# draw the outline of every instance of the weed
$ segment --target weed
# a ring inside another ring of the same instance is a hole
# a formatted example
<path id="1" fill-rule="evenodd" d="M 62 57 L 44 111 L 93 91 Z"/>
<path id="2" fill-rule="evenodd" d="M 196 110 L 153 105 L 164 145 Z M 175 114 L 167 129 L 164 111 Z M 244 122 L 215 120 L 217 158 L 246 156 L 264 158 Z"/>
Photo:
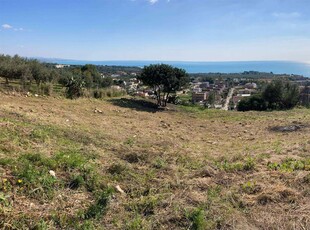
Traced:
<path id="1" fill-rule="evenodd" d="M 0 192 L 0 204 L 5 207 L 8 207 L 10 204 L 9 200 L 6 198 L 8 198 L 4 193 Z M 2 211 L 1 209 L 1 211 L 0 214 Z"/>
<path id="2" fill-rule="evenodd" d="M 93 221 L 88 220 L 84 220 L 82 224 L 76 227 L 78 230 L 95 230 L 96 228 L 92 222 Z"/>
<path id="3" fill-rule="evenodd" d="M 77 189 L 85 184 L 84 178 L 80 175 L 77 175 L 73 177 L 68 186 L 71 189 Z"/>
<path id="4" fill-rule="evenodd" d="M 85 212 L 83 216 L 84 218 L 85 219 L 98 218 L 103 215 L 104 215 L 107 209 L 108 204 L 111 196 L 114 190 L 111 188 L 107 188 L 107 189 L 101 192 L 97 199 L 95 203 L 90 206 Z"/>
<path id="5" fill-rule="evenodd" d="M 234 208 L 241 210 L 245 209 L 246 206 L 242 200 L 240 196 L 240 195 L 235 192 L 229 192 L 227 195 L 226 200 L 227 198 L 227 200 L 233 207 Z"/>
<path id="6" fill-rule="evenodd" d="M 289 158 L 281 162 L 283 163 L 276 163 L 268 162 L 267 165 L 268 169 L 273 170 L 279 170 L 289 172 L 300 170 L 310 171 L 310 159 L 301 160 L 291 159 Z"/>
<path id="7" fill-rule="evenodd" d="M 108 169 L 108 172 L 113 175 L 119 175 L 123 173 L 126 169 L 127 168 L 123 165 L 119 164 L 115 164 L 111 165 Z"/>
<path id="8" fill-rule="evenodd" d="M 255 166 L 255 160 L 252 158 L 247 158 L 245 162 L 237 162 L 231 163 L 226 160 L 225 160 L 221 162 L 217 162 L 215 163 L 218 168 L 223 170 L 226 171 L 230 172 L 237 171 L 249 171 L 254 170 Z"/>
<path id="9" fill-rule="evenodd" d="M 245 163 L 243 165 L 243 170 L 248 171 L 253 170 L 255 166 L 255 160 L 252 158 L 247 158 Z"/>
<path id="10" fill-rule="evenodd" d="M 33 165 L 40 167 L 41 166 L 46 167 L 50 169 L 55 169 L 57 166 L 57 162 L 52 158 L 48 158 L 41 156 L 43 155 L 38 153 L 32 154 L 34 153 L 27 153 L 29 154 L 25 154 L 20 157 L 20 161 L 27 161 Z"/>
<path id="11" fill-rule="evenodd" d="M 260 190 L 261 192 L 261 186 L 257 185 L 256 182 L 253 182 L 249 181 L 245 183 L 240 185 L 241 191 L 248 194 L 255 194 L 259 192 Z"/>
<path id="12" fill-rule="evenodd" d="M 205 213 L 203 209 L 198 208 L 198 209 L 193 210 L 192 212 L 188 214 L 188 218 L 190 221 L 191 222 L 190 229 L 195 230 L 202 230 L 206 229 L 206 225 L 207 225 L 205 217 Z"/>
<path id="13" fill-rule="evenodd" d="M 126 230 L 138 230 L 143 229 L 142 221 L 141 217 L 137 215 L 133 220 L 129 221 L 129 223 L 127 223 L 126 228 Z"/>
<path id="14" fill-rule="evenodd" d="M 209 188 L 207 192 L 208 198 L 212 198 L 210 199 L 214 198 L 219 197 L 221 192 L 221 188 L 220 186 L 217 186 Z"/>
<path id="15" fill-rule="evenodd" d="M 132 202 L 128 205 L 128 209 L 139 213 L 145 216 L 153 215 L 155 213 L 155 209 L 159 202 L 159 198 L 155 196 L 144 194 L 148 196 L 143 196 L 136 202 Z"/>
<path id="16" fill-rule="evenodd" d="M 188 156 L 182 155 L 178 157 L 177 162 L 179 164 L 183 166 L 184 168 L 192 170 L 200 169 L 202 166 L 203 168 L 204 162 L 201 162 L 203 161 L 197 159 L 197 158 L 190 157 Z"/>
<path id="17" fill-rule="evenodd" d="M 131 147 L 134 145 L 135 141 L 133 138 L 128 138 L 124 143 L 125 145 L 129 145 Z"/>
<path id="18" fill-rule="evenodd" d="M 13 164 L 14 160 L 10 158 L 1 158 L 0 161 L 0 165 L 4 166 L 8 166 Z"/>
<path id="19" fill-rule="evenodd" d="M 101 185 L 102 187 L 102 180 L 99 179 L 99 175 L 97 171 L 90 165 L 85 165 L 82 171 L 83 178 L 85 182 L 85 185 L 87 189 L 89 192 L 93 192 L 100 188 Z"/>
<path id="20" fill-rule="evenodd" d="M 37 127 L 33 130 L 32 131 L 30 137 L 31 135 L 31 138 L 39 140 L 44 142 L 48 141 L 50 137 L 50 133 L 48 127 L 39 127 L 41 126 Z"/>
<path id="21" fill-rule="evenodd" d="M 78 168 L 76 169 L 82 169 L 83 165 L 85 165 L 86 164 L 88 159 L 87 160 L 86 156 L 76 151 L 70 151 L 66 152 L 62 152 L 58 153 L 55 157 L 56 162 L 58 163 L 58 167 L 60 167 L 66 170 Z"/>
<path id="22" fill-rule="evenodd" d="M 44 220 L 40 220 L 34 227 L 33 229 L 38 230 L 48 230 L 49 229 L 48 225 Z"/>
<path id="23" fill-rule="evenodd" d="M 161 169 L 166 167 L 167 166 L 167 162 L 163 159 L 158 157 L 159 158 L 156 158 L 153 164 L 153 167 L 157 169 Z"/>

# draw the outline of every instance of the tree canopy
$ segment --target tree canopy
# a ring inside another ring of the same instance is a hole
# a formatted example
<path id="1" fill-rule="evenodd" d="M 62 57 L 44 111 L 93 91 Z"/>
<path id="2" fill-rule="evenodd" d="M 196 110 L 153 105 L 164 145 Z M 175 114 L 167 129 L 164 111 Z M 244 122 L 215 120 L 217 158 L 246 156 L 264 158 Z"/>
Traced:
<path id="1" fill-rule="evenodd" d="M 188 84 L 190 80 L 189 76 L 185 70 L 173 67 L 169 65 L 165 64 L 155 64 L 144 67 L 141 74 L 138 78 L 146 85 L 151 86 L 156 96 L 158 106 L 166 106 L 169 97 L 172 93 L 176 93 L 176 91 L 180 90 Z"/>
<path id="2" fill-rule="evenodd" d="M 275 80 L 266 86 L 266 87 L 261 94 L 252 96 L 248 98 L 241 100 L 238 105 L 238 110 L 241 111 L 256 110 L 260 111 L 267 110 L 280 110 L 291 109 L 297 105 L 299 101 L 300 96 L 299 87 L 295 84 L 279 80 Z"/>

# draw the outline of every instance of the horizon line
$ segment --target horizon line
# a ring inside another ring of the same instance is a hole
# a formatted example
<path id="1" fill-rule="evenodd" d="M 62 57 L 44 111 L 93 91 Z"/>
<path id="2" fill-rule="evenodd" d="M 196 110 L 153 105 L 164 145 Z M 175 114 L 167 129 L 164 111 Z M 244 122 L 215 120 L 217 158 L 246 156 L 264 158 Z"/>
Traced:
<path id="1" fill-rule="evenodd" d="M 161 62 L 182 63 L 215 63 L 236 62 L 286 62 L 297 63 L 310 64 L 310 61 L 287 60 L 282 60 L 278 59 L 270 60 L 271 59 L 262 60 L 256 59 L 258 60 L 217 60 L 213 61 L 209 60 L 165 60 L 147 59 L 143 60 L 139 59 L 130 60 L 132 59 L 117 59 L 97 60 L 90 60 L 76 59 L 66 58 L 46 57 L 41 57 L 37 56 L 39 57 L 27 57 L 25 58 L 45 59 L 66 61 L 70 61 L 91 62 L 155 62 L 159 63 Z"/>
<path id="2" fill-rule="evenodd" d="M 147 59 L 143 60 L 135 59 L 117 59 L 97 60 L 90 60 L 70 58 L 49 57 L 37 56 L 25 56 L 17 54 L 12 55 L 1 53 L 4 55 L 8 55 L 12 56 L 17 55 L 25 58 L 36 59 L 58 60 L 63 61 L 70 61 L 91 62 L 154 62 L 158 63 L 162 62 L 179 63 L 221 63 L 236 62 L 234 63 L 241 62 L 283 62 L 300 63 L 310 65 L 310 61 L 287 60 L 283 59 L 284 60 L 278 59 L 272 59 L 258 60 L 260 59 L 254 60 L 171 60 Z"/>

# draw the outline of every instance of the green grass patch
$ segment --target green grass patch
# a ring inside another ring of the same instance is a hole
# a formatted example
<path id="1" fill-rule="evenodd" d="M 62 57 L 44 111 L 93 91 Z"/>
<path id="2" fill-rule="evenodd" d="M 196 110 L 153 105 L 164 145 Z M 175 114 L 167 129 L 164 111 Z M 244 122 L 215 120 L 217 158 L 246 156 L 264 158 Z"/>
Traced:
<path id="1" fill-rule="evenodd" d="M 205 211 L 202 209 L 199 208 L 195 209 L 191 212 L 188 214 L 188 218 L 191 224 L 190 225 L 189 229 L 196 230 L 205 230 L 207 227 L 207 225 Z"/>
<path id="2" fill-rule="evenodd" d="M 226 160 L 219 162 L 215 162 L 215 164 L 217 168 L 228 172 L 243 171 L 251 171 L 255 169 L 255 159 L 253 158 L 248 158 L 244 161 L 236 162 L 230 162 Z"/>
<path id="3" fill-rule="evenodd" d="M 105 214 L 110 198 L 114 191 L 112 188 L 107 188 L 107 189 L 103 191 L 99 194 L 97 199 L 94 204 L 93 204 L 87 209 L 83 215 L 84 220 L 85 219 L 98 218 Z"/>
<path id="4" fill-rule="evenodd" d="M 286 159 L 280 163 L 276 163 L 268 162 L 267 166 L 269 170 L 278 170 L 288 172 L 296 171 L 299 170 L 310 171 L 310 159 L 298 160 L 289 158 L 287 159 Z"/>

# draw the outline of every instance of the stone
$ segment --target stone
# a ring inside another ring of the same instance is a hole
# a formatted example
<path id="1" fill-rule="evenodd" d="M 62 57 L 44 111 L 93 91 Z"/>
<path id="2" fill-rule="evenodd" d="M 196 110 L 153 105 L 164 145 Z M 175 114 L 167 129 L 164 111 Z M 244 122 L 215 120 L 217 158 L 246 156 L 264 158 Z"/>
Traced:
<path id="1" fill-rule="evenodd" d="M 51 176 L 56 177 L 56 175 L 55 171 L 51 170 L 50 169 L 49 173 Z"/>

